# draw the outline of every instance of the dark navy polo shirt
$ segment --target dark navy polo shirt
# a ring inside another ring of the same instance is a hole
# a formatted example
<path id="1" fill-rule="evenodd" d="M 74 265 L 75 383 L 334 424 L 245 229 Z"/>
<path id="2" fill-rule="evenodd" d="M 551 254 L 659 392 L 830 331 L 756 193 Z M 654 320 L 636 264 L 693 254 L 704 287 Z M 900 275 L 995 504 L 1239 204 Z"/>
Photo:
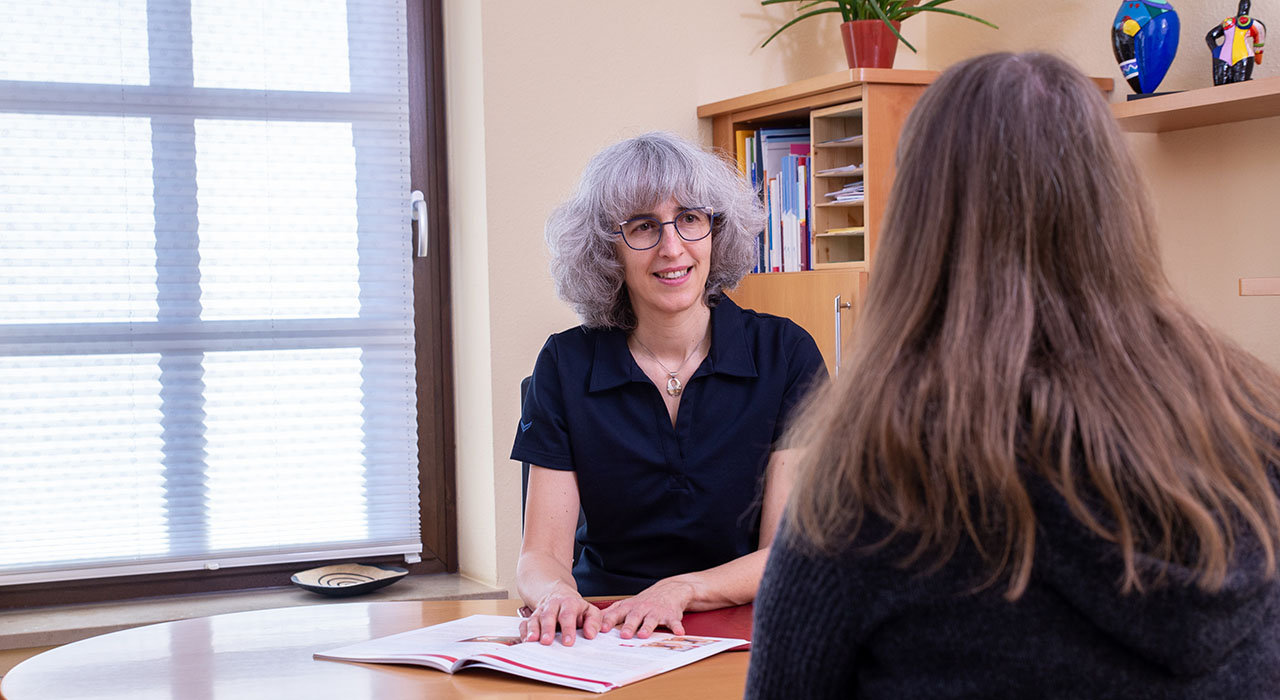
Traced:
<path id="1" fill-rule="evenodd" d="M 717 566 L 757 549 L 764 470 L 789 416 L 817 377 L 826 378 L 825 364 L 811 336 L 791 320 L 742 309 L 726 298 L 711 310 L 711 345 L 708 355 L 685 384 L 674 427 L 659 390 L 636 363 L 627 346 L 625 331 L 579 327 L 551 336 L 538 356 L 510 458 L 542 467 L 575 471 L 586 524 L 575 534 L 583 549 L 573 572 L 582 595 L 626 595 L 638 593 L 661 578 Z"/>

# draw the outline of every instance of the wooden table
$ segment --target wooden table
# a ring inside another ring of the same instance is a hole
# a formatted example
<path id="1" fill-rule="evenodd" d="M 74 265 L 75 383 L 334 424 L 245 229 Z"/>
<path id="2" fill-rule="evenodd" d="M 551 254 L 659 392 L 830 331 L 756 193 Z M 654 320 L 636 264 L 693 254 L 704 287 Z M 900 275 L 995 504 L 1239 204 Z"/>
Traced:
<path id="1" fill-rule="evenodd" d="M 476 614 L 514 615 L 520 603 L 516 600 L 453 601 L 343 603 L 243 612 L 164 623 L 110 633 L 52 649 L 22 662 L 0 681 L 0 698 L 6 700 L 85 699 L 104 700 L 154 700 L 172 698 L 187 700 L 286 698 L 361 700 L 365 699 L 493 697 L 552 698 L 588 698 L 594 694 L 475 668 L 453 675 L 419 667 L 333 662 L 312 659 L 313 652 Z M 726 652 L 690 665 L 604 694 L 611 699 L 697 697 L 701 700 L 742 697 L 749 655 L 745 652 Z"/>

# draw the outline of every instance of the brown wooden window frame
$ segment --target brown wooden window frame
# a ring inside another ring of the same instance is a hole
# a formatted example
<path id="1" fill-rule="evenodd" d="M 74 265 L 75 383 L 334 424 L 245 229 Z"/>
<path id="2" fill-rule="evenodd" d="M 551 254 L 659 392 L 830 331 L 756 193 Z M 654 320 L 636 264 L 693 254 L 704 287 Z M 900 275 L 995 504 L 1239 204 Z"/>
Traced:
<path id="1" fill-rule="evenodd" d="M 393 564 L 406 567 L 413 575 L 458 571 L 456 527 L 454 402 L 449 260 L 450 251 L 444 98 L 443 0 L 407 0 L 411 187 L 424 193 L 429 213 L 429 256 L 413 260 L 418 431 L 419 505 L 423 551 L 421 561 L 407 566 L 401 556 L 361 557 L 361 562 Z M 290 574 L 313 566 L 338 562 L 327 560 L 229 568 L 36 583 L 0 587 L 0 609 L 113 601 L 134 598 L 288 586 Z"/>

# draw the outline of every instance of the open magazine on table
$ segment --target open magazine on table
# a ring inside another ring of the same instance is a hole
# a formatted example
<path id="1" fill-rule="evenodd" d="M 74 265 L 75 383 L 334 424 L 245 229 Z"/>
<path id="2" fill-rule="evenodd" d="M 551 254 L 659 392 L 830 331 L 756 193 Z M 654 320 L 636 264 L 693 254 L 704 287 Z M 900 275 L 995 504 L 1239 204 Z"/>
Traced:
<path id="1" fill-rule="evenodd" d="M 558 639 L 549 647 L 536 642 L 521 642 L 518 635 L 519 616 L 473 615 L 465 618 L 316 653 L 315 658 L 329 660 L 420 665 L 451 673 L 473 667 L 485 668 L 587 691 L 603 692 L 669 671 L 743 644 L 745 640 L 654 632 L 648 639 L 621 639 L 616 629 L 590 640 L 580 635 L 570 647 L 563 646 Z"/>

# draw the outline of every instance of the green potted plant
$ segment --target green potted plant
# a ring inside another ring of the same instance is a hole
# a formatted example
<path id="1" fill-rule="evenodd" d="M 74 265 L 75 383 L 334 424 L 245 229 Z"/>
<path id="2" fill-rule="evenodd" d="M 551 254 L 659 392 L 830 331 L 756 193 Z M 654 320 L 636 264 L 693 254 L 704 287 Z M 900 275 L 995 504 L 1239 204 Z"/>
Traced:
<path id="1" fill-rule="evenodd" d="M 953 0 L 929 0 L 922 3 L 918 0 L 761 0 L 764 6 L 791 2 L 800 3 L 796 10 L 803 13 L 787 22 L 764 41 L 764 47 L 784 30 L 806 18 L 828 13 L 840 13 L 844 21 L 840 28 L 850 68 L 876 67 L 891 68 L 899 40 L 915 53 L 915 47 L 902 36 L 899 30 L 902 21 L 923 12 L 930 12 L 954 15 L 976 21 L 994 28 L 999 28 L 987 20 L 942 6 Z"/>

